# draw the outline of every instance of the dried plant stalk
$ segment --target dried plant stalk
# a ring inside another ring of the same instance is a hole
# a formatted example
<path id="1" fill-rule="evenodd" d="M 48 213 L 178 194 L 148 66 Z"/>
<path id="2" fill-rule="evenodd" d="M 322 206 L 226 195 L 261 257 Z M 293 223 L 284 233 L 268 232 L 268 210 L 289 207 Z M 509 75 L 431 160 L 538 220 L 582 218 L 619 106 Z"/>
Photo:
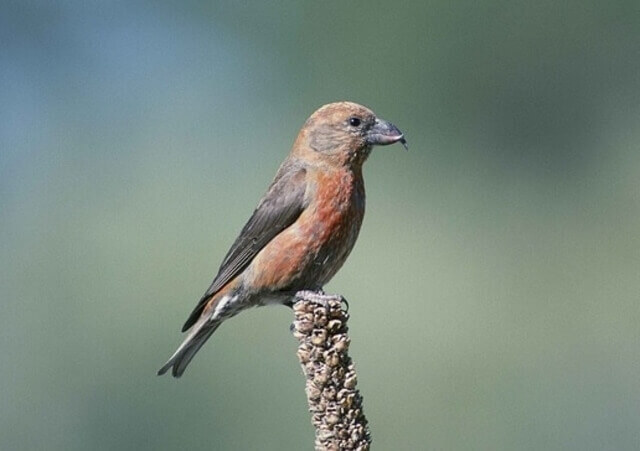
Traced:
<path id="1" fill-rule="evenodd" d="M 296 302 L 293 307 L 295 318 L 293 325 L 294 336 L 300 341 L 297 354 L 306 378 L 306 393 L 313 424 L 316 430 L 315 448 L 319 451 L 362 450 L 369 450 L 371 442 L 370 432 L 363 412 L 362 397 L 356 387 L 357 379 L 355 369 L 348 352 L 350 340 L 347 334 L 348 313 L 342 309 L 343 297 L 335 295 L 326 295 L 308 291 L 303 291 L 296 294 Z"/>

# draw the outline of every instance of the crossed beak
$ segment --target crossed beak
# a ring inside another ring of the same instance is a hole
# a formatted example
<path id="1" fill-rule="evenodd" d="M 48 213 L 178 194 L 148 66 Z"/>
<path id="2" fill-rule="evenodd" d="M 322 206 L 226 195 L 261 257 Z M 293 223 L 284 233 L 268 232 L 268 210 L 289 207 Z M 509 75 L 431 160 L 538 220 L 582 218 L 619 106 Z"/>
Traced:
<path id="1" fill-rule="evenodd" d="M 399 142 L 408 150 L 408 146 L 403 134 L 399 129 L 390 122 L 377 118 L 372 128 L 367 132 L 367 144 L 372 145 L 387 145 Z"/>

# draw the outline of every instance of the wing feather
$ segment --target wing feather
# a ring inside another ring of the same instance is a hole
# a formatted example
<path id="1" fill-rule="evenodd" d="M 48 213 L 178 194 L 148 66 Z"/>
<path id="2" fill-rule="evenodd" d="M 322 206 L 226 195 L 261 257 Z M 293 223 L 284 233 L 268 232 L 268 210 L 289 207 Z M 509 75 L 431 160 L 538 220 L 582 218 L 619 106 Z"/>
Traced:
<path id="1" fill-rule="evenodd" d="M 253 259 L 275 236 L 295 222 L 305 208 L 306 172 L 304 168 L 294 167 L 292 163 L 284 163 L 268 190 L 226 255 L 215 278 L 184 325 L 182 330 L 186 331 L 197 321 L 210 298 L 245 269 Z"/>

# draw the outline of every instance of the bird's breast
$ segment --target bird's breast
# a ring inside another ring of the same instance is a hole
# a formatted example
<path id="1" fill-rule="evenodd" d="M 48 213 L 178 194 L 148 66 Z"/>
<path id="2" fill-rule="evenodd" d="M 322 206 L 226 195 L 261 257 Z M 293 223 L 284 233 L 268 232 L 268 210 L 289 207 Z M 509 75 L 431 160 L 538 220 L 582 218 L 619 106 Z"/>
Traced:
<path id="1" fill-rule="evenodd" d="M 308 205 L 295 223 L 272 240 L 259 254 L 254 261 L 252 273 L 254 285 L 272 289 L 289 290 L 310 289 L 322 286 L 329 281 L 342 266 L 355 244 L 363 219 L 365 207 L 364 185 L 361 174 L 347 170 L 328 172 L 312 172 L 308 174 Z"/>
<path id="2" fill-rule="evenodd" d="M 320 173 L 316 175 L 315 185 L 316 193 L 312 202 L 306 212 L 310 217 L 301 222 L 302 228 L 301 233 L 309 237 L 305 247 L 308 258 L 301 280 L 305 286 L 314 284 L 320 286 L 328 282 L 342 266 L 355 244 L 363 219 L 365 207 L 364 185 L 361 175 L 348 170 L 327 173 Z"/>

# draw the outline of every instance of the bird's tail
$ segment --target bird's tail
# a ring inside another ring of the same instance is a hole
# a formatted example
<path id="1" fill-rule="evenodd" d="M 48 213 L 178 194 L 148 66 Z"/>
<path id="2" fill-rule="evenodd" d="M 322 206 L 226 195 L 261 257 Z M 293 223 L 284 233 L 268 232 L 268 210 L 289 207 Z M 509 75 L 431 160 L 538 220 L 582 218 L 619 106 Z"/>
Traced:
<path id="1" fill-rule="evenodd" d="M 225 315 L 218 313 L 225 313 L 223 307 L 222 311 L 218 312 L 219 308 L 215 308 L 210 314 L 203 313 L 200 318 L 190 328 L 186 338 L 165 364 L 158 372 L 158 376 L 162 375 L 167 372 L 173 366 L 171 373 L 175 377 L 180 377 L 198 351 L 225 319 Z M 215 300 L 214 306 L 221 302 L 221 307 L 229 306 L 229 301 L 233 301 L 233 297 L 223 296 Z"/>
<path id="2" fill-rule="evenodd" d="M 199 350 L 225 319 L 232 317 L 240 311 L 242 306 L 236 302 L 239 297 L 239 293 L 226 293 L 231 290 L 232 286 L 227 286 L 214 295 L 206 305 L 201 309 L 199 303 L 197 310 L 201 312 L 199 317 L 191 326 L 188 330 L 187 335 L 182 343 L 157 374 L 162 376 L 172 367 L 172 375 L 177 378 L 181 376 L 192 359 Z"/>
<path id="3" fill-rule="evenodd" d="M 218 328 L 222 321 L 203 317 L 192 326 L 186 338 L 162 368 L 158 371 L 157 375 L 162 375 L 172 368 L 172 375 L 177 378 L 183 374 L 186 368 L 195 355 L 212 334 Z"/>

